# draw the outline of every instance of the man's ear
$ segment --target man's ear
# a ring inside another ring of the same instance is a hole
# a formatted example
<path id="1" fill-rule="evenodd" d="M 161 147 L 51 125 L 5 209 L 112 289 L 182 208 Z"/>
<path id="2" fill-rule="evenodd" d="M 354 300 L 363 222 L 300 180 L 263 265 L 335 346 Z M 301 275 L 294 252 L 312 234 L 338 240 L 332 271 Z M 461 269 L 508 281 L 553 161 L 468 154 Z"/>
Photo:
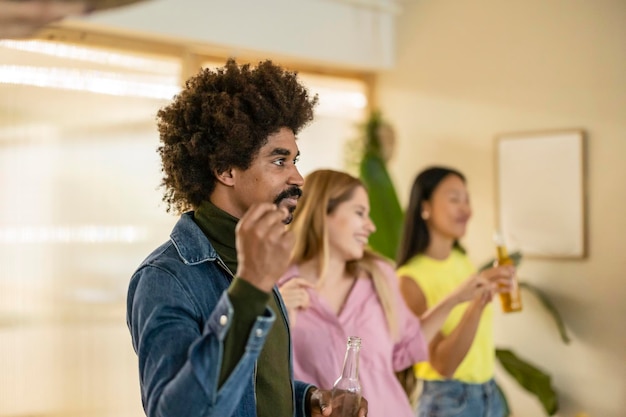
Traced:
<path id="1" fill-rule="evenodd" d="M 216 179 L 221 183 L 226 186 L 231 187 L 233 186 L 235 181 L 234 180 L 233 170 L 232 168 L 228 168 L 228 169 L 222 172 L 214 172 Z"/>

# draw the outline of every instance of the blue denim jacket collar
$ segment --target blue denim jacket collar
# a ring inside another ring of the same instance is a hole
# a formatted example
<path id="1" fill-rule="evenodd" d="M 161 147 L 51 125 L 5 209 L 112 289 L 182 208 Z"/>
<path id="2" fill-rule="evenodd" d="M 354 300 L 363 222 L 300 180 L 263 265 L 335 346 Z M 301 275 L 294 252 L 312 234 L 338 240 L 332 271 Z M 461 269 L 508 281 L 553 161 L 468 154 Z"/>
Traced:
<path id="1" fill-rule="evenodd" d="M 195 223 L 193 219 L 193 210 L 183 214 L 172 231 L 170 238 L 179 255 L 185 264 L 190 265 L 194 265 L 209 261 L 214 261 L 218 259 L 218 254 L 202 231 Z"/>

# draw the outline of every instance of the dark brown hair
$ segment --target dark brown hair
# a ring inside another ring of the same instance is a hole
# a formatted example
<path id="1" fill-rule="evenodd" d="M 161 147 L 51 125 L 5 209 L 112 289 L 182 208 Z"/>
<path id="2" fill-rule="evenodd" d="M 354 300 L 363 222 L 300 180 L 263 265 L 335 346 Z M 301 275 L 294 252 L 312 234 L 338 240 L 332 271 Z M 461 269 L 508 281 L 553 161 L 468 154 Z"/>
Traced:
<path id="1" fill-rule="evenodd" d="M 196 207 L 209 198 L 215 187 L 215 173 L 224 171 L 234 167 L 244 170 L 248 168 L 269 136 L 283 128 L 289 128 L 296 134 L 313 119 L 313 108 L 317 102 L 317 96 L 310 97 L 308 91 L 297 79 L 297 73 L 288 71 L 266 60 L 253 67 L 249 64 L 239 65 L 233 59 L 229 59 L 224 67 L 215 70 L 204 69 L 186 82 L 185 87 L 174 99 L 172 103 L 160 110 L 157 115 L 161 145 L 158 149 L 162 162 L 163 179 L 161 184 L 165 189 L 163 200 L 167 205 L 167 211 L 183 212 Z"/>
<path id="2" fill-rule="evenodd" d="M 430 242 L 430 235 L 426 223 L 422 217 L 422 202 L 430 200 L 431 196 L 442 180 L 450 175 L 458 176 L 464 182 L 466 182 L 464 175 L 460 172 L 454 169 L 440 166 L 434 166 L 426 169 L 419 173 L 415 179 L 412 188 L 408 207 L 405 216 L 403 229 L 396 262 L 398 267 L 402 266 L 415 255 L 423 253 L 427 248 Z M 465 251 L 458 241 L 454 241 L 454 247 L 465 253 Z"/>

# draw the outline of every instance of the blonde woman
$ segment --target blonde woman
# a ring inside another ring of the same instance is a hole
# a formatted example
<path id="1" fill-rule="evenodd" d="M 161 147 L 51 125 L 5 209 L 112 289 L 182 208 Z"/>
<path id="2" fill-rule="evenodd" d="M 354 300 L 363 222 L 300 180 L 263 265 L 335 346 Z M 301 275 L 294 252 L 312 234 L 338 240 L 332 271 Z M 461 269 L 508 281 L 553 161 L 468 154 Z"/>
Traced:
<path id="1" fill-rule="evenodd" d="M 404 304 L 393 265 L 367 248 L 368 238 L 376 229 L 369 215 L 369 202 L 367 192 L 361 181 L 345 173 L 329 170 L 318 170 L 305 177 L 303 192 L 291 226 L 296 238 L 291 267 L 278 284 L 288 311 L 293 347 L 294 377 L 307 380 L 322 388 L 330 388 L 340 373 L 345 352 L 345 344 L 348 336 L 361 336 L 363 345 L 360 358 L 360 377 L 363 393 L 368 400 L 370 417 L 413 417 L 413 412 L 407 397 L 394 372 L 407 368 L 413 363 L 428 360 L 428 343 L 439 330 L 449 312 L 456 304 L 478 297 L 491 297 L 492 286 L 481 277 L 473 277 L 458 287 L 456 291 L 423 315 L 421 323 Z"/>

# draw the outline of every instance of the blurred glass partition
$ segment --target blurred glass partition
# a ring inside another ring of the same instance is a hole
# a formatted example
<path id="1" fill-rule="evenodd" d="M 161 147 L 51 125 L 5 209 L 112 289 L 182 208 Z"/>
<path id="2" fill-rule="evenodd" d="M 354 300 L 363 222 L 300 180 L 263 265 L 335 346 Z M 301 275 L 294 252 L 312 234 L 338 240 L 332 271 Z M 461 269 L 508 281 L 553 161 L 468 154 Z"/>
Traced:
<path id="1" fill-rule="evenodd" d="M 160 204 L 160 167 L 156 148 L 159 144 L 154 114 L 178 91 L 181 67 L 178 57 L 145 56 L 43 41 L 1 41 L 0 46 L 0 189 L 3 193 L 0 208 L 0 390 L 0 416 L 105 416 L 142 416 L 135 355 L 125 323 L 125 296 L 129 275 L 159 240 L 163 242 L 175 220 Z"/>
<path id="2" fill-rule="evenodd" d="M 300 159 L 299 167 L 303 175 L 320 168 L 325 168 L 341 170 L 345 169 L 345 158 L 346 144 L 363 134 L 363 129 L 359 126 L 364 123 L 367 116 L 368 105 L 367 90 L 368 86 L 365 81 L 358 79 L 316 74 L 302 73 L 301 78 L 311 91 L 319 95 L 319 103 L 316 109 L 314 122 L 299 135 L 298 145 L 302 155 Z"/>

